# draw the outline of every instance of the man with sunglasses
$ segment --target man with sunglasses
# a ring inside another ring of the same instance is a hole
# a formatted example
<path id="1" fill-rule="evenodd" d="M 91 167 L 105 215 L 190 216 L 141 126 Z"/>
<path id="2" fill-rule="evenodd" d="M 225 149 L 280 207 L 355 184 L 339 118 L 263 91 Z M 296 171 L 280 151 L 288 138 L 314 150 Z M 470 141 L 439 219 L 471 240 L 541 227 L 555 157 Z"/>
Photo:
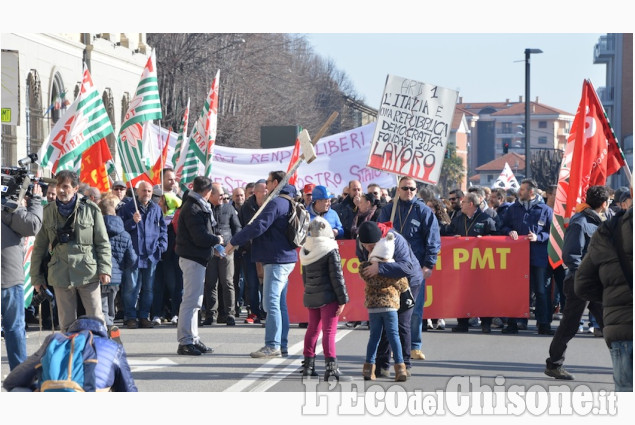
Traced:
<path id="1" fill-rule="evenodd" d="M 378 222 L 385 222 L 392 221 L 394 229 L 402 235 L 409 243 L 414 254 L 420 263 L 423 276 L 423 284 L 410 287 L 415 299 L 415 307 L 399 314 L 399 332 L 407 370 L 409 374 L 411 354 L 414 359 L 424 360 L 425 356 L 421 351 L 421 341 L 423 309 L 425 298 L 425 281 L 431 274 L 437 260 L 437 255 L 441 246 L 438 222 L 434 213 L 420 198 L 416 197 L 417 189 L 415 180 L 408 176 L 404 176 L 400 180 L 397 191 L 398 199 L 394 216 L 391 221 L 393 204 L 391 203 L 383 207 L 379 215 Z M 381 375 L 388 370 L 389 352 L 387 340 L 382 335 L 377 358 L 377 369 Z"/>
<path id="2" fill-rule="evenodd" d="M 450 190 L 448 199 L 451 203 L 452 209 L 449 213 L 451 221 L 455 216 L 461 212 L 461 202 L 464 196 L 463 191 L 459 189 L 455 189 L 451 191 Z"/>

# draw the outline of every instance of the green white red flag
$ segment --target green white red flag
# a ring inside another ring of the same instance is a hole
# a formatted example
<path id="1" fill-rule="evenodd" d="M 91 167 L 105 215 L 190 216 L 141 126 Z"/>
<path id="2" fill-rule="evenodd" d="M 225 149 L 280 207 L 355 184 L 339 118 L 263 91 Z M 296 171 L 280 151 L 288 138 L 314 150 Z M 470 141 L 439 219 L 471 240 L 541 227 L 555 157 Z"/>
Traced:
<path id="1" fill-rule="evenodd" d="M 82 153 L 96 142 L 114 132 L 113 128 L 102 100 L 101 96 L 94 86 L 89 70 L 84 63 L 82 83 L 79 95 L 57 122 L 38 153 L 38 162 L 42 168 L 50 169 L 53 175 L 62 170 L 76 170 L 81 158 Z"/>
<path id="2" fill-rule="evenodd" d="M 181 175 L 180 184 L 183 190 L 187 189 L 191 189 L 191 184 L 196 176 L 202 175 L 210 177 L 211 173 L 213 150 L 215 143 L 217 128 L 217 113 L 218 101 L 219 79 L 220 71 L 218 71 L 212 83 L 202 111 L 198 119 L 193 126 L 191 135 L 185 149 L 181 153 L 179 160 L 183 165 Z"/>
<path id="3" fill-rule="evenodd" d="M 162 114 L 159 93 L 157 73 L 155 63 L 155 52 L 153 51 L 150 56 L 143 71 L 134 96 L 131 100 L 120 130 L 117 146 L 124 172 L 124 180 L 129 181 L 145 173 L 151 166 L 143 152 L 147 152 L 147 146 L 144 151 L 143 123 L 162 118 Z"/>
<path id="4" fill-rule="evenodd" d="M 582 97 L 575 116 L 565 150 L 560 171 L 548 248 L 549 259 L 551 266 L 555 268 L 562 264 L 562 247 L 565 229 L 577 206 L 585 201 L 588 188 L 595 185 L 605 185 L 608 176 L 618 171 L 626 163 L 623 155 L 602 105 L 590 81 L 586 79 L 583 84 Z"/>

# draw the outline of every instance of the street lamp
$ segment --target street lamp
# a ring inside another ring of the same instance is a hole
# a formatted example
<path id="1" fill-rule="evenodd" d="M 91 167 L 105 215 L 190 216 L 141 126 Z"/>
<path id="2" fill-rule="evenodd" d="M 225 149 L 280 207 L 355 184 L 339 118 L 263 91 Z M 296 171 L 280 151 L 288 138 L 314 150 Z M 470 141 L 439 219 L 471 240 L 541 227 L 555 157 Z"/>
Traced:
<path id="1" fill-rule="evenodd" d="M 531 49 L 527 48 L 525 51 L 525 63 L 526 61 L 525 74 L 525 144 L 526 166 L 525 174 L 527 179 L 531 177 L 530 160 L 530 54 L 536 54 L 543 53 L 543 51 L 539 49 Z"/>

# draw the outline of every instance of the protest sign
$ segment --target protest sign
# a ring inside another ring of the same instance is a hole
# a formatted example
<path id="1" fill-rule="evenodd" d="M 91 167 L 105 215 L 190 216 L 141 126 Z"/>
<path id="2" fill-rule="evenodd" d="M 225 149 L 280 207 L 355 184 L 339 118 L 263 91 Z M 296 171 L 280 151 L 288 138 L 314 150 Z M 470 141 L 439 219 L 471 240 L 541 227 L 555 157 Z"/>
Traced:
<path id="1" fill-rule="evenodd" d="M 457 99 L 458 92 L 434 85 L 391 75 L 388 75 L 383 95 L 367 164 L 370 167 L 403 176 L 409 176 L 419 181 L 437 185 L 443 162 Z"/>
<path id="2" fill-rule="evenodd" d="M 296 183 L 298 190 L 308 183 L 326 186 L 332 193 L 341 193 L 351 180 L 359 180 L 364 190 L 370 182 L 377 183 L 381 187 L 390 188 L 396 185 L 393 175 L 366 167 L 366 162 L 370 149 L 375 122 L 341 133 L 322 137 L 315 146 L 317 158 L 312 162 L 299 168 Z M 212 180 L 220 183 L 229 190 L 243 186 L 247 183 L 267 178 L 270 171 L 287 170 L 294 146 L 270 149 L 246 149 L 221 146 L 217 144 L 213 151 Z M 171 160 L 177 136 L 172 132 L 167 156 L 166 167 L 173 167 Z M 168 129 L 161 129 L 161 137 L 150 138 L 154 140 L 165 140 L 169 133 Z M 153 126 L 155 132 L 159 131 L 159 126 Z"/>
<path id="3" fill-rule="evenodd" d="M 508 237 L 498 236 L 484 237 L 441 237 L 441 248 L 433 274 L 425 281 L 426 291 L 424 310 L 424 318 L 499 317 L 529 317 L 529 240 L 520 238 L 515 241 Z M 349 299 L 339 319 L 341 321 L 368 321 L 368 311 L 364 304 L 365 296 L 364 292 L 365 284 L 359 275 L 360 263 L 356 255 L 355 240 L 337 240 Z M 308 322 L 308 310 L 303 304 L 304 286 L 302 282 L 301 266 L 299 261 L 290 276 L 287 295 L 287 304 L 291 323 Z"/>

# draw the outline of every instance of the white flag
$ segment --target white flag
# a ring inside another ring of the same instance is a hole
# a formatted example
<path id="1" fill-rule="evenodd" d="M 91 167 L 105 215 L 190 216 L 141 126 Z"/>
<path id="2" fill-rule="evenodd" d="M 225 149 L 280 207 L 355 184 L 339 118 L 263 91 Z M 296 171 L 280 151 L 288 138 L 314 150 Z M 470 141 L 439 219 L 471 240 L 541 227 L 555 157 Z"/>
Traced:
<path id="1" fill-rule="evenodd" d="M 492 184 L 491 188 L 493 189 L 498 188 L 519 190 L 519 185 L 510 167 L 506 161 L 505 166 L 497 180 Z"/>

